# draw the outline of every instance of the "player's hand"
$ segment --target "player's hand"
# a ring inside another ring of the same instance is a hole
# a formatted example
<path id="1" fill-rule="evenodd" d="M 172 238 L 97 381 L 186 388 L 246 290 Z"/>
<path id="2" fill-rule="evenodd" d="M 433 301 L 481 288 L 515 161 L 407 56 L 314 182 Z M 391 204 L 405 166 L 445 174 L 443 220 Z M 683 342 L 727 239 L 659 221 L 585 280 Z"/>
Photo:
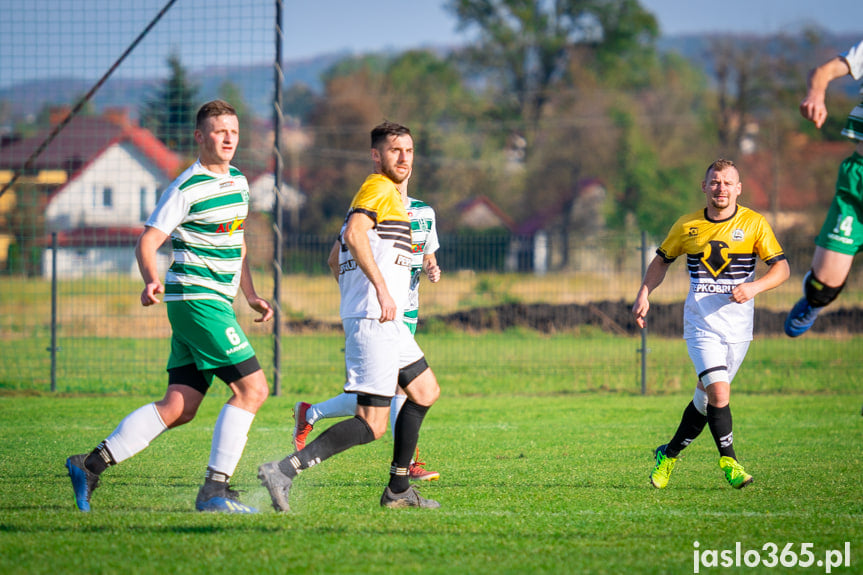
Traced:
<path id="1" fill-rule="evenodd" d="M 140 296 L 141 304 L 146 307 L 152 305 L 160 303 L 160 301 L 156 296 L 159 294 L 164 293 L 164 287 L 159 280 L 146 284 L 145 287 Z"/>
<path id="2" fill-rule="evenodd" d="M 632 308 L 632 314 L 634 315 L 636 323 L 639 328 L 644 328 L 646 325 L 646 318 L 649 308 L 649 303 L 647 299 L 638 298 Z"/>
<path id="3" fill-rule="evenodd" d="M 442 271 L 440 267 L 436 264 L 433 264 L 426 267 L 425 271 L 427 276 L 432 283 L 436 283 L 440 280 Z"/>
<path id="4" fill-rule="evenodd" d="M 747 302 L 757 295 L 758 291 L 754 284 L 749 282 L 745 282 L 736 286 L 731 293 L 729 299 L 734 302 L 740 304 Z"/>
<path id="5" fill-rule="evenodd" d="M 274 315 L 274 310 L 269 302 L 262 298 L 256 297 L 248 300 L 249 306 L 262 315 L 254 320 L 256 322 L 268 322 Z"/>
<path id="6" fill-rule="evenodd" d="M 381 309 L 381 315 L 378 322 L 382 323 L 394 320 L 396 316 L 397 308 L 395 302 L 388 292 L 378 292 L 378 299 Z"/>
<path id="7" fill-rule="evenodd" d="M 801 116 L 815 124 L 816 128 L 821 128 L 826 120 L 828 113 L 823 97 L 819 97 L 811 94 L 808 94 L 800 103 L 799 108 Z"/>

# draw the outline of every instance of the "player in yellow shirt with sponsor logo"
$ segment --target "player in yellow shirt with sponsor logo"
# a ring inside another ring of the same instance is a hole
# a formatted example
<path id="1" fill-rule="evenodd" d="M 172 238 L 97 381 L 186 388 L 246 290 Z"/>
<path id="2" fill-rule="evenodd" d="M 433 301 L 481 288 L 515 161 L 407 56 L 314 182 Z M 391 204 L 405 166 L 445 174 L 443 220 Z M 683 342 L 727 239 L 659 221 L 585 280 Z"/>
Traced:
<path id="1" fill-rule="evenodd" d="M 341 296 L 340 309 L 345 335 L 346 392 L 357 394 L 356 416 L 336 423 L 303 448 L 278 461 L 265 463 L 259 467 L 258 477 L 270 494 L 273 507 L 278 511 L 290 511 L 289 494 L 295 479 L 300 472 L 352 447 L 376 440 L 386 432 L 392 396 L 399 385 L 409 397 L 399 413 L 394 432 L 394 444 L 389 483 L 381 496 L 380 506 L 438 508 L 438 502 L 421 497 L 409 479 L 409 468 L 424 417 L 441 392 L 438 383 L 421 350 L 403 320 L 410 285 L 412 258 L 410 222 L 399 187 L 411 174 L 414 149 L 410 129 L 399 124 L 385 122 L 371 131 L 371 154 L 375 170 L 366 180 L 353 200 L 330 259 L 329 266 L 337 271 Z"/>
<path id="2" fill-rule="evenodd" d="M 647 270 L 632 310 L 638 325 L 644 328 L 649 308 L 648 295 L 661 284 L 671 263 L 679 256 L 685 255 L 690 279 L 690 289 L 684 305 L 684 336 L 698 379 L 693 399 L 686 408 L 677 431 L 669 442 L 654 449 L 655 465 L 649 477 L 655 488 L 665 488 L 680 453 L 708 426 L 719 451 L 719 465 L 730 485 L 738 490 L 754 480 L 738 461 L 733 444 L 730 385 L 747 352 L 753 329 L 754 297 L 761 292 L 777 287 L 789 277 L 790 269 L 782 249 L 764 216 L 736 203 L 742 191 L 739 173 L 733 162 L 720 158 L 709 166 L 701 186 L 707 202 L 706 208 L 681 217 L 672 227 Z M 755 278 L 756 258 L 760 258 L 770 267 L 759 279 Z"/>

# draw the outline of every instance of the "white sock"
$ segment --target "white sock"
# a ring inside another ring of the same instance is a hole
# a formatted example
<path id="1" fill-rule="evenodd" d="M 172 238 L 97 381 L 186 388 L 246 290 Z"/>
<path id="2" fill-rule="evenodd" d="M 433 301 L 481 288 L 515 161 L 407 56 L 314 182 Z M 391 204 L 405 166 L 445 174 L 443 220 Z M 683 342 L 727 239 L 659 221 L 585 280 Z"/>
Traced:
<path id="1" fill-rule="evenodd" d="M 399 413 L 402 407 L 407 399 L 407 395 L 396 394 L 398 395 L 394 395 L 391 401 L 390 412 L 390 416 L 391 432 L 394 437 L 396 423 Z"/>
<path id="2" fill-rule="evenodd" d="M 135 455 L 144 449 L 157 437 L 168 428 L 160 416 L 154 402 L 139 408 L 125 417 L 111 434 L 106 438 L 105 443 L 115 462 L 119 463 Z"/>
<path id="3" fill-rule="evenodd" d="M 309 423 L 313 424 L 320 419 L 350 416 L 356 415 L 357 398 L 356 394 L 350 393 L 343 393 L 323 402 L 312 405 L 306 412 L 306 418 Z"/>
<path id="4" fill-rule="evenodd" d="M 226 403 L 220 413 L 214 428 L 210 457 L 208 467 L 214 471 L 223 473 L 229 477 L 233 475 L 241 457 L 247 440 L 248 432 L 256 414 Z"/>

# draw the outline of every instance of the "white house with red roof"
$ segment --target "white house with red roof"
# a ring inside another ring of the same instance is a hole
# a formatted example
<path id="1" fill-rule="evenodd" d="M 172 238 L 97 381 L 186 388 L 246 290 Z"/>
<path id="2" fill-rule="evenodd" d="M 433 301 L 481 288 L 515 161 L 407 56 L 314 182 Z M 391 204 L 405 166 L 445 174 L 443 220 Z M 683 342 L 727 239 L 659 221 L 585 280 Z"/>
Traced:
<path id="1" fill-rule="evenodd" d="M 68 277 L 100 272 L 137 273 L 134 246 L 143 229 L 144 222 L 155 207 L 160 195 L 184 167 L 182 160 L 149 132 L 130 121 L 124 111 L 112 110 L 99 117 L 74 117 L 36 160 L 32 167 L 35 172 L 65 172 L 65 183 L 44 188 L 45 232 L 57 232 L 58 251 L 57 259 L 59 277 Z M 0 170 L 16 170 L 22 166 L 47 136 L 47 132 L 15 142 L 0 149 Z M 43 240 L 48 245 L 43 260 L 43 275 L 51 275 L 50 235 Z"/>

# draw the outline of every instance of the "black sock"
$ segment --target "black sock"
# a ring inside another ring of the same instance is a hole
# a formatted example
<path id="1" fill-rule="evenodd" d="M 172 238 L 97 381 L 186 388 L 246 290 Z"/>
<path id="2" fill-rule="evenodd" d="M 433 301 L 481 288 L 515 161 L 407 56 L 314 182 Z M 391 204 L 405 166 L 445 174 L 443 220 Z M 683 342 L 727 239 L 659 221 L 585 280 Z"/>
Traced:
<path id="1" fill-rule="evenodd" d="M 393 461 L 391 466 L 389 486 L 394 493 L 402 493 L 410 487 L 410 479 L 407 472 L 416 449 L 421 425 L 429 407 L 420 406 L 408 399 L 403 406 L 397 418 L 394 433 Z"/>
<path id="2" fill-rule="evenodd" d="M 85 468 L 92 473 L 99 475 L 111 466 L 116 465 L 116 462 L 107 447 L 105 441 L 103 441 L 88 455 L 84 462 Z"/>
<path id="3" fill-rule="evenodd" d="M 685 409 L 680 423 L 678 429 L 666 448 L 666 456 L 674 458 L 700 434 L 707 423 L 707 417 L 699 412 L 691 401 Z"/>
<path id="4" fill-rule="evenodd" d="M 291 477 L 295 477 L 300 470 L 306 469 L 350 448 L 359 445 L 369 443 L 375 439 L 374 434 L 366 421 L 358 416 L 340 422 L 327 429 L 301 451 L 296 452 L 279 462 L 279 467 L 282 472 Z"/>
<path id="5" fill-rule="evenodd" d="M 710 405 L 707 406 L 707 419 L 709 427 L 721 457 L 725 456 L 737 459 L 733 445 L 732 418 L 730 404 L 720 408 Z"/>

